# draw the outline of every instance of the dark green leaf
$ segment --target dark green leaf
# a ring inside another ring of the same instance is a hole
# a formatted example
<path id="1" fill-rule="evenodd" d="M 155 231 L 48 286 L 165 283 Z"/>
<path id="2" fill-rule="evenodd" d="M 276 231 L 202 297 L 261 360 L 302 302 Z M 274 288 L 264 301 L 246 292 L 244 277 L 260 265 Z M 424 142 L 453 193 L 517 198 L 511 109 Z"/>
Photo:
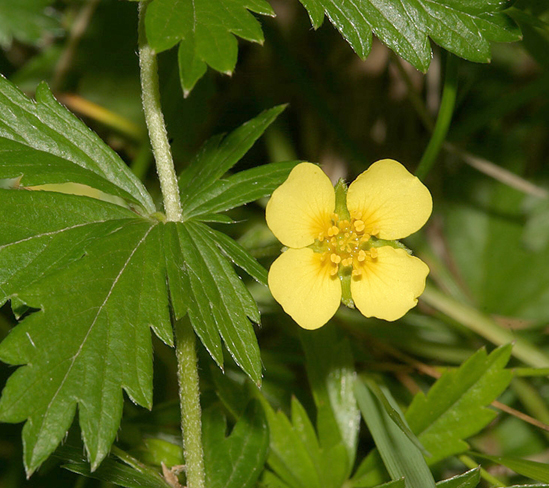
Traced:
<path id="1" fill-rule="evenodd" d="M 259 264 L 240 244 L 225 234 L 205 226 L 201 228 L 209 234 L 216 243 L 220 250 L 236 265 L 242 269 L 261 284 L 267 285 L 267 278 L 268 274 L 264 267 Z"/>
<path id="2" fill-rule="evenodd" d="M 188 167 L 180 176 L 180 189 L 184 216 L 186 217 L 188 204 L 194 199 L 194 195 L 203 191 L 221 177 L 241 159 L 276 118 L 284 109 L 286 105 L 281 105 L 265 111 L 241 126 L 226 137 L 216 136 L 210 139 L 203 147 Z"/>
<path id="3" fill-rule="evenodd" d="M 476 488 L 480 481 L 480 467 L 478 467 L 467 471 L 467 472 L 439 482 L 436 484 L 437 488 Z"/>
<path id="4" fill-rule="evenodd" d="M 512 346 L 508 345 L 494 350 L 489 356 L 484 349 L 478 351 L 457 370 L 446 371 L 431 388 L 426 397 L 422 392 L 416 395 L 406 414 L 406 418 L 412 430 L 418 437 L 422 445 L 432 454 L 427 459 L 430 464 L 449 456 L 468 450 L 468 444 L 463 440 L 475 434 L 492 421 L 497 414 L 494 410 L 486 407 L 504 391 L 512 378 L 511 371 L 504 369 L 510 356 Z"/>
<path id="5" fill-rule="evenodd" d="M 429 37 L 441 46 L 459 56 L 472 61 L 486 62 L 490 60 L 490 41 L 508 42 L 520 40 L 520 32 L 514 22 L 505 13 L 499 12 L 508 5 L 509 1 L 487 0 L 472 0 L 464 2 L 457 0 L 404 0 L 358 0 L 354 2 L 338 2 L 330 0 L 300 0 L 308 11 L 314 28 L 320 27 L 324 13 L 361 58 L 366 58 L 371 50 L 372 42 L 372 32 L 385 44 L 401 57 L 422 71 L 427 71 L 432 56 L 429 41 Z"/>
<path id="6" fill-rule="evenodd" d="M 200 192 L 193 193 L 185 202 L 185 218 L 200 218 L 204 214 L 222 212 L 248 203 L 269 195 L 286 180 L 290 172 L 300 161 L 291 162 L 272 163 L 236 173 L 228 178 L 217 181 Z"/>
<path id="7" fill-rule="evenodd" d="M 4 48 L 9 48 L 14 38 L 23 43 L 34 44 L 39 44 L 47 33 L 60 34 L 61 32 L 58 21 L 52 15 L 47 15 L 46 10 L 54 1 L 52 0 L 0 0 L 0 45 Z"/>
<path id="8" fill-rule="evenodd" d="M 260 24 L 248 10 L 258 14 L 274 16 L 274 12 L 266 0 L 223 0 L 219 1 L 205 0 L 154 0 L 147 9 L 145 22 L 148 41 L 152 48 L 159 52 L 169 49 L 180 42 L 179 56 L 181 81 L 184 92 L 188 93 L 206 70 L 206 64 L 218 71 L 228 74 L 232 73 L 236 64 L 238 47 L 235 35 L 250 41 L 262 43 L 264 39 Z"/>
<path id="9" fill-rule="evenodd" d="M 119 196 L 140 205 L 148 212 L 153 213 L 155 208 L 151 198 L 145 188 L 115 152 L 77 118 L 56 101 L 45 83 L 38 86 L 36 93 L 36 102 L 29 99 L 6 79 L 0 76 L 0 178 L 11 178 L 23 176 L 22 183 L 27 186 L 48 183 L 61 183 L 69 181 L 89 185 L 105 192 Z"/>
<path id="10" fill-rule="evenodd" d="M 320 443 L 323 449 L 329 450 L 341 443 L 347 451 L 346 467 L 340 484 L 348 477 L 353 466 L 356 453 L 360 416 L 352 387 L 355 375 L 352 353 L 348 341 L 336 335 L 336 330 L 330 326 L 312 333 L 308 332 L 301 332 L 301 338 L 307 361 L 306 365 L 309 380 L 317 408 L 317 426 L 319 434 Z"/>
<path id="11" fill-rule="evenodd" d="M 17 422 L 28 420 L 23 430 L 26 470 L 31 474 L 56 447 L 66 434 L 78 404 L 80 425 L 92 468 L 96 468 L 107 454 L 118 429 L 123 406 L 122 387 L 134 402 L 150 408 L 152 401 L 152 348 L 149 327 L 153 327 L 157 335 L 168 343 L 172 342 L 164 266 L 162 226 L 158 221 L 141 218 L 121 207 L 89 198 L 55 193 L 0 190 L 0 221 L 3 228 L 0 250 L 3 300 L 12 296 L 38 311 L 31 314 L 7 336 L 0 346 L 0 358 L 9 364 L 22 365 L 9 379 L 0 401 L 0 417 L 2 421 Z"/>
<path id="12" fill-rule="evenodd" d="M 392 478 L 397 479 L 404 477 L 406 481 L 406 488 L 435 488 L 435 483 L 421 452 L 392 420 L 385 410 L 382 405 L 361 381 L 355 381 L 355 393 L 363 417 L 368 427 L 388 471 Z M 398 411 L 398 406 L 390 396 L 388 391 L 383 391 L 394 409 Z"/>
<path id="13" fill-rule="evenodd" d="M 249 319 L 259 324 L 260 318 L 257 306 L 247 289 L 230 264 L 221 253 L 204 224 L 190 222 L 176 224 L 177 232 L 177 245 L 179 250 L 175 249 L 173 253 L 181 252 L 184 260 L 182 270 L 194 297 L 187 305 L 190 318 L 195 330 L 212 356 L 220 366 L 223 364 L 219 334 L 236 362 L 250 377 L 258 385 L 261 381 L 261 363 L 257 341 L 252 325 Z"/>
<path id="14" fill-rule="evenodd" d="M 250 488 L 254 486 L 262 471 L 267 455 L 269 443 L 269 436 L 266 418 L 260 403 L 256 400 L 252 400 L 234 427 L 229 437 L 225 437 L 226 425 L 225 417 L 218 411 L 214 409 L 205 412 L 203 419 L 203 429 L 205 462 L 207 477 L 207 487 L 212 488 Z"/>
<path id="15" fill-rule="evenodd" d="M 549 465 L 545 463 L 532 461 L 514 457 L 500 456 L 491 456 L 478 453 L 470 453 L 474 457 L 491 461 L 495 463 L 503 465 L 517 473 L 535 480 L 545 483 L 549 483 Z"/>
<path id="16" fill-rule="evenodd" d="M 140 471 L 117 460 L 113 456 L 109 456 L 95 471 L 91 472 L 90 467 L 88 462 L 82 454 L 82 449 L 65 445 L 58 448 L 54 455 L 66 463 L 61 467 L 78 474 L 128 488 L 170 488 L 170 486 L 163 478 L 160 474 L 154 474 L 148 469 L 143 469 Z"/>

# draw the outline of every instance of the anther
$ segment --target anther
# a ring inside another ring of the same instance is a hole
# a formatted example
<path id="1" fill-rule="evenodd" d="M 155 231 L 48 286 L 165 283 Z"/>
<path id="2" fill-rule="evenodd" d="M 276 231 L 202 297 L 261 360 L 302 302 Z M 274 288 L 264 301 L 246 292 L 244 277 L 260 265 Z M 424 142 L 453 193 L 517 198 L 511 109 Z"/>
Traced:
<path id="1" fill-rule="evenodd" d="M 353 269 L 352 274 L 353 277 L 357 277 L 361 276 L 362 272 L 361 270 L 357 269 Z"/>
<path id="2" fill-rule="evenodd" d="M 363 221 L 361 220 L 355 220 L 353 224 L 357 232 L 361 232 L 364 231 L 365 225 Z"/>
<path id="3" fill-rule="evenodd" d="M 341 262 L 341 258 L 338 254 L 332 253 L 330 257 L 331 261 L 336 264 L 339 264 Z"/>
<path id="4" fill-rule="evenodd" d="M 378 252 L 376 248 L 371 248 L 369 253 L 371 258 L 374 259 L 376 259 L 378 256 Z"/>
<path id="5" fill-rule="evenodd" d="M 366 254 L 364 250 L 360 250 L 357 258 L 359 262 L 361 262 L 365 261 L 366 258 Z"/>

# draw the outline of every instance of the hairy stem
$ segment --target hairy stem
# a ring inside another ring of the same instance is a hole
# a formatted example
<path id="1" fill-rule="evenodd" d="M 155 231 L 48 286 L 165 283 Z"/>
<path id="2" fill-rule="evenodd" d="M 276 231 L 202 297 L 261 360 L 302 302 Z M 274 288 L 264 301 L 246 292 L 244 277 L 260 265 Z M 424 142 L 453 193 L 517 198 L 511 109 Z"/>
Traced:
<path id="1" fill-rule="evenodd" d="M 163 197 L 166 216 L 168 221 L 181 221 L 182 212 L 177 179 L 163 115 L 161 107 L 156 54 L 147 41 L 145 30 L 145 14 L 147 7 L 151 0 L 144 0 L 139 3 L 139 54 L 143 108 L 152 148 L 155 157 L 156 165 Z"/>
<path id="2" fill-rule="evenodd" d="M 197 366 L 197 358 L 195 344 L 196 340 L 194 331 L 187 317 L 175 322 L 176 351 L 178 366 L 178 374 L 181 415 L 181 425 L 183 436 L 183 444 L 186 467 L 187 488 L 205 488 L 205 477 L 201 431 L 201 410 L 199 398 L 199 380 Z"/>
<path id="3" fill-rule="evenodd" d="M 458 75 L 458 58 L 451 54 L 447 53 L 445 72 L 445 78 L 442 98 L 436 123 L 429 143 L 423 155 L 416 172 L 416 176 L 423 181 L 431 169 L 439 153 L 446 138 L 453 114 L 456 99 Z"/>

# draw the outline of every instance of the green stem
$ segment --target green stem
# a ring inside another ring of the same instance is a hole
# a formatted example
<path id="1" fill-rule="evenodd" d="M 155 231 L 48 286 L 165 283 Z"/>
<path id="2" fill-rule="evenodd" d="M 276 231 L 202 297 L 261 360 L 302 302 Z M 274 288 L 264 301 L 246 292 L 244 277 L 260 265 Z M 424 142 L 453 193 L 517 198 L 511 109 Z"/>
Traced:
<path id="1" fill-rule="evenodd" d="M 151 0 L 144 0 L 139 3 L 139 56 L 141 77 L 142 99 L 146 123 L 148 128 L 151 144 L 155 158 L 164 204 L 167 221 L 181 221 L 182 212 L 179 194 L 179 189 L 161 106 L 156 54 L 147 42 L 145 30 L 145 14 L 147 7 Z"/>
<path id="2" fill-rule="evenodd" d="M 186 466 L 187 488 L 205 488 L 205 476 L 201 430 L 201 414 L 198 369 L 197 368 L 196 339 L 194 331 L 187 317 L 175 322 L 176 351 L 178 366 L 178 374 L 181 415 L 181 427 L 183 435 L 183 446 Z"/>
<path id="3" fill-rule="evenodd" d="M 481 468 L 480 473 L 482 478 L 495 487 L 505 487 L 506 485 L 497 478 L 492 475 L 483 468 Z M 459 459 L 465 466 L 471 469 L 477 468 L 480 465 L 470 457 L 465 455 L 460 455 Z"/>
<path id="4" fill-rule="evenodd" d="M 512 354 L 526 364 L 534 367 L 541 368 L 549 366 L 549 357 L 525 339 L 518 337 L 510 330 L 502 327 L 489 317 L 483 314 L 471 306 L 461 303 L 446 295 L 428 284 L 421 298 L 426 303 L 457 321 L 496 345 L 500 345 L 513 343 L 513 347 Z"/>
<path id="5" fill-rule="evenodd" d="M 454 110 L 457 90 L 458 74 L 458 58 L 451 54 L 447 53 L 443 94 L 435 127 L 428 145 L 416 171 L 416 176 L 422 180 L 424 180 L 434 163 L 446 138 Z"/>

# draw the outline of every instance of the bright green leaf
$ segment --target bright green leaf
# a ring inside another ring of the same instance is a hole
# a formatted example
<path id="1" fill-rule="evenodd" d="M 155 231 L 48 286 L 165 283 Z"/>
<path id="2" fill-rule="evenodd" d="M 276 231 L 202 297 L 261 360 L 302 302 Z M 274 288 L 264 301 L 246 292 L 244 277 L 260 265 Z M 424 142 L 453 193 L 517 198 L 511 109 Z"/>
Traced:
<path id="1" fill-rule="evenodd" d="M 519 474 L 544 483 L 549 483 L 549 465 L 546 463 L 532 461 L 515 457 L 501 456 L 491 456 L 478 453 L 471 453 L 471 455 L 477 458 L 488 460 L 501 465 L 505 466 Z"/>
<path id="2" fill-rule="evenodd" d="M 324 328 L 312 334 L 307 332 L 301 332 L 301 340 L 305 351 L 307 372 L 317 408 L 317 425 L 321 447 L 327 451 L 340 444 L 344 446 L 347 452 L 346 466 L 340 484 L 348 477 L 354 464 L 357 446 L 360 416 L 352 387 L 355 375 L 352 353 L 347 340 L 337 336 L 334 328 Z"/>
<path id="3" fill-rule="evenodd" d="M 406 488 L 405 481 L 404 477 L 401 479 L 397 480 L 382 484 L 383 485 L 378 485 L 373 488 Z"/>
<path id="4" fill-rule="evenodd" d="M 0 76 L 0 178 L 15 178 L 23 175 L 21 183 L 25 186 L 39 185 L 49 183 L 64 183 L 69 181 L 88 185 L 105 192 L 119 196 L 140 205 L 148 212 L 153 213 L 155 208 L 151 198 L 146 189 L 115 152 L 77 118 L 56 101 L 46 84 L 39 85 L 36 92 L 36 102 L 28 98 L 6 79 Z"/>
<path id="5" fill-rule="evenodd" d="M 269 436 L 266 418 L 260 403 L 256 400 L 252 400 L 232 430 L 229 436 L 225 438 L 226 426 L 226 419 L 218 410 L 212 409 L 204 412 L 203 421 L 204 452 L 207 477 L 207 487 L 212 488 L 250 488 L 254 486 L 263 469 L 267 454 L 269 443 Z"/>
<path id="6" fill-rule="evenodd" d="M 368 427 L 388 471 L 392 478 L 397 479 L 404 477 L 406 481 L 406 488 L 435 488 L 435 483 L 421 452 L 393 421 L 387 413 L 382 405 L 361 381 L 355 381 L 355 393 L 363 417 Z M 385 395 L 395 410 L 399 410 L 398 405 L 394 401 L 387 390 L 384 390 Z"/>
<path id="7" fill-rule="evenodd" d="M 258 14 L 274 16 L 274 12 L 266 0 L 222 0 L 218 1 L 206 0 L 154 0 L 147 9 L 145 22 L 148 41 L 152 48 L 159 52 L 166 50 L 180 42 L 179 54 L 181 83 L 185 94 L 190 92 L 200 77 L 206 72 L 206 64 L 218 71 L 228 74 L 232 73 L 236 64 L 238 48 L 236 36 L 252 42 L 262 43 L 264 39 L 260 24 L 248 10 Z"/>
<path id="8" fill-rule="evenodd" d="M 480 481 L 480 467 L 478 467 L 468 471 L 465 473 L 451 477 L 451 478 L 441 481 L 436 484 L 437 488 L 476 488 Z"/>
<path id="9" fill-rule="evenodd" d="M 92 468 L 96 468 L 107 454 L 118 429 L 123 406 L 122 387 L 134 402 L 150 408 L 152 401 L 152 351 L 150 327 L 168 344 L 172 341 L 164 266 L 162 226 L 158 221 L 140 218 L 124 208 L 89 198 L 48 192 L 0 190 L 0 221 L 2 226 L 0 252 L 2 301 L 14 297 L 37 311 L 27 316 L 0 344 L 0 359 L 8 363 L 22 366 L 9 378 L 0 401 L 0 420 L 8 422 L 28 421 L 23 429 L 25 467 L 30 474 L 47 458 L 64 437 L 78 406 L 80 426 Z"/>
<path id="10" fill-rule="evenodd" d="M 272 408 L 264 398 L 260 397 L 267 417 L 270 434 L 270 451 L 267 461 L 270 467 L 283 482 L 292 488 L 326 488 L 317 469 L 318 459 L 311 458 L 311 449 L 315 450 L 314 445 L 310 440 L 310 436 L 303 432 L 309 428 L 303 426 L 303 419 L 302 414 L 295 418 L 296 426 L 293 426 L 283 412 L 274 412 Z"/>
<path id="11" fill-rule="evenodd" d="M 511 371 L 504 369 L 510 357 L 511 345 L 499 347 L 488 356 L 484 349 L 479 350 L 456 370 L 446 371 L 429 390 L 428 394 L 418 393 L 406 413 L 406 418 L 411 428 L 422 444 L 432 455 L 426 459 L 431 464 L 447 457 L 465 451 L 469 446 L 464 440 L 479 431 L 494 419 L 497 414 L 494 410 L 486 407 L 504 391 L 512 378 Z"/>
<path id="12" fill-rule="evenodd" d="M 520 32 L 516 25 L 506 14 L 499 11 L 509 3 L 508 1 L 490 0 L 472 0 L 465 2 L 457 0 L 409 0 L 405 2 L 401 0 L 358 0 L 354 2 L 343 2 L 335 0 L 300 0 L 309 13 L 314 28 L 320 27 L 324 13 L 362 59 L 368 57 L 372 44 L 372 33 L 397 54 L 420 70 L 426 72 L 432 56 L 429 41 L 429 37 L 438 44 L 458 56 L 475 62 L 488 62 L 490 58 L 490 41 L 508 42 L 520 40 Z"/>

